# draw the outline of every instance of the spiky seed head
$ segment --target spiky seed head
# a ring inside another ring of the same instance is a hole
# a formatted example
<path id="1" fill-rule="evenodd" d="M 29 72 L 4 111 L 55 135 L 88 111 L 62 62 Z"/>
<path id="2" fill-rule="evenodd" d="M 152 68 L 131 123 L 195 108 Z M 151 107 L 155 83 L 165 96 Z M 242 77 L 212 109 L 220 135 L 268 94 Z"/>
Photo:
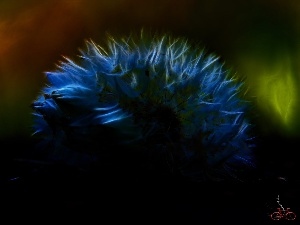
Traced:
<path id="1" fill-rule="evenodd" d="M 91 40 L 86 41 L 86 50 L 81 50 L 80 61 L 76 62 L 68 58 L 60 63 L 56 71 L 46 73 L 48 85 L 42 89 L 41 95 L 33 102 L 34 116 L 34 134 L 39 134 L 48 148 L 54 150 L 56 158 L 66 158 L 72 151 L 79 158 L 91 151 L 100 157 L 108 152 L 120 153 L 115 148 L 124 149 L 123 154 L 133 154 L 132 150 L 148 154 L 151 165 L 158 166 L 165 164 L 167 168 L 197 180 L 201 180 L 206 177 L 226 178 L 231 177 L 239 180 L 238 170 L 253 167 L 252 144 L 248 141 L 253 138 L 249 133 L 251 125 L 246 117 L 249 103 L 243 99 L 242 92 L 244 83 L 238 80 L 230 71 L 225 69 L 224 65 L 216 55 L 206 53 L 203 48 L 191 46 L 185 38 L 175 38 L 170 35 L 160 35 L 146 36 L 142 31 L 140 36 L 136 37 L 130 36 L 118 39 L 109 35 L 106 46 L 99 46 Z M 79 162 L 73 158 L 72 162 Z"/>

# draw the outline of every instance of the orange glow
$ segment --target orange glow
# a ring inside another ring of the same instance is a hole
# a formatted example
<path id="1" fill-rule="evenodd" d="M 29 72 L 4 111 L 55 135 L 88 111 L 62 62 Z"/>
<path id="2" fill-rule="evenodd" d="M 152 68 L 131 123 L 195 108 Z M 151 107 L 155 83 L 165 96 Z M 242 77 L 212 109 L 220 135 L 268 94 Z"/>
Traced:
<path id="1" fill-rule="evenodd" d="M 29 129 L 30 119 L 30 110 L 29 106 L 43 80 L 43 72 L 48 68 L 53 68 L 54 64 L 64 51 L 63 49 L 74 48 L 70 46 L 62 47 L 73 37 L 78 37 L 77 33 L 81 31 L 83 26 L 80 19 L 79 6 L 80 1 L 45 1 L 20 10 L 12 15 L 8 14 L 4 17 L 0 17 L 0 88 L 1 92 L 0 99 L 2 110 L 0 110 L 0 135 L 11 135 L 17 127 L 17 132 Z M 81 37 L 73 39 L 81 41 Z M 74 51 L 78 50 L 75 47 Z"/>

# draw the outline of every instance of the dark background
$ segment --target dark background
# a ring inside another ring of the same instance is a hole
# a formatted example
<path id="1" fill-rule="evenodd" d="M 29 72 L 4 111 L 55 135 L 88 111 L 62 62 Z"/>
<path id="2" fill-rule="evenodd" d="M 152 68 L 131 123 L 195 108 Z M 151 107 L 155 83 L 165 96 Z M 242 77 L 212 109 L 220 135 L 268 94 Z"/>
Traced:
<path id="1" fill-rule="evenodd" d="M 255 0 L 249 1 L 227 0 L 156 0 L 148 1 L 126 0 L 86 0 L 20 0 L 16 1 L 0 0 L 0 139 L 1 145 L 0 172 L 1 196 L 9 201 L 1 201 L 7 210 L 13 212 L 26 211 L 29 218 L 39 214 L 50 218 L 60 214 L 75 218 L 81 215 L 87 215 L 100 221 L 104 218 L 113 220 L 122 218 L 126 221 L 157 220 L 161 217 L 168 221 L 200 222 L 204 221 L 221 224 L 225 221 L 243 224 L 267 224 L 272 222 L 266 215 L 276 207 L 276 198 L 279 193 L 283 202 L 299 213 L 299 158 L 297 154 L 300 134 L 299 104 L 300 60 L 300 3 L 292 0 Z M 107 168 L 99 168 L 93 173 L 85 173 L 66 166 L 44 164 L 42 154 L 34 148 L 36 140 L 31 136 L 32 117 L 30 105 L 46 82 L 43 72 L 53 70 L 63 55 L 75 59 L 81 49 L 85 47 L 84 40 L 92 38 L 96 43 L 104 44 L 107 32 L 116 35 L 126 35 L 132 32 L 138 32 L 141 28 L 162 32 L 168 32 L 176 36 L 186 37 L 192 42 L 205 46 L 207 51 L 215 53 L 240 76 L 247 77 L 246 84 L 249 88 L 246 96 L 253 104 L 256 116 L 253 122 L 260 142 L 255 154 L 258 160 L 257 180 L 253 183 L 239 184 L 196 184 L 168 174 L 152 173 L 130 170 L 119 174 L 113 169 L 113 163 Z"/>

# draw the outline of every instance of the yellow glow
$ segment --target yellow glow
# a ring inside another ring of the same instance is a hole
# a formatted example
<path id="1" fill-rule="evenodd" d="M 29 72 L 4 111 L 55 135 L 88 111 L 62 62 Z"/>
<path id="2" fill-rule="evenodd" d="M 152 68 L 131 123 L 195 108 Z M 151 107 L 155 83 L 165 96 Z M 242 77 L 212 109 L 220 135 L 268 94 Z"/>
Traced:
<path id="1" fill-rule="evenodd" d="M 259 104 L 262 109 L 267 112 L 271 117 L 285 126 L 288 127 L 291 125 L 297 96 L 296 91 L 294 78 L 292 72 L 290 68 L 289 63 L 285 63 L 285 64 L 277 66 L 275 69 L 267 73 L 263 74 L 258 83 L 258 88 L 257 93 L 260 99 Z"/>

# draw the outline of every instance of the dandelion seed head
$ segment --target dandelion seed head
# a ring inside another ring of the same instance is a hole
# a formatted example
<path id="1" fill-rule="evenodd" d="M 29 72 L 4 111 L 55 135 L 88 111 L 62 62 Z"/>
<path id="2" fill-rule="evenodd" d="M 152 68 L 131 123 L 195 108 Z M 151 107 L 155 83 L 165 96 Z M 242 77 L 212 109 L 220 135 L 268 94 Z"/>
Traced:
<path id="1" fill-rule="evenodd" d="M 236 177 L 235 173 L 227 168 L 233 168 L 237 165 L 244 167 L 252 166 L 251 145 L 247 142 L 252 138 L 249 132 L 251 126 L 246 117 L 248 103 L 241 97 L 242 82 L 237 82 L 235 77 L 226 69 L 218 57 L 213 54 L 208 54 L 202 49 L 196 48 L 183 38 L 175 38 L 170 35 L 156 35 L 149 37 L 142 32 L 139 38 L 131 36 L 119 39 L 109 36 L 106 46 L 99 46 L 91 40 L 86 41 L 86 50 L 81 50 L 80 62 L 75 62 L 67 58 L 58 67 L 56 71 L 46 73 L 49 84 L 43 90 L 43 94 L 36 99 L 33 104 L 35 123 L 33 127 L 34 133 L 42 136 L 48 146 L 56 149 L 78 150 L 79 146 L 92 146 L 98 152 L 105 151 L 115 145 L 136 145 L 140 150 L 163 156 L 169 169 L 178 171 L 185 175 L 198 179 L 191 170 L 193 164 L 198 164 L 199 169 L 218 176 Z"/>

